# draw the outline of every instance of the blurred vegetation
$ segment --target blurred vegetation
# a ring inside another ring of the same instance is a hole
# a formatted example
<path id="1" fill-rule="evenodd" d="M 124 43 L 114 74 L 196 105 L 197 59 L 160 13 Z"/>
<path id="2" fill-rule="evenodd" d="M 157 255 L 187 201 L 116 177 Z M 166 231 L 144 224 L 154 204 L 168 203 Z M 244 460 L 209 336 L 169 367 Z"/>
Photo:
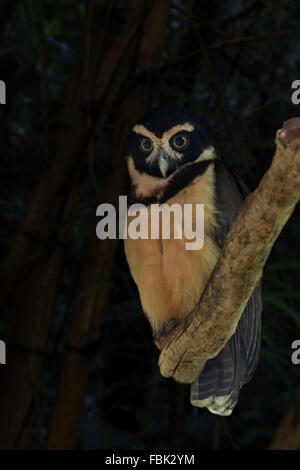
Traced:
<path id="1" fill-rule="evenodd" d="M 118 247 L 111 280 L 100 278 L 89 288 L 100 289 L 109 282 L 109 296 L 100 328 L 100 340 L 89 353 L 93 355 L 93 365 L 81 415 L 81 422 L 75 449 L 263 449 L 267 447 L 288 404 L 294 399 L 300 376 L 300 368 L 291 363 L 292 341 L 300 338 L 299 293 L 300 258 L 299 245 L 299 207 L 285 227 L 270 256 L 263 277 L 263 332 L 261 360 L 254 379 L 242 390 L 239 403 L 231 418 L 221 418 L 189 405 L 189 388 L 161 378 L 157 364 L 158 352 L 152 343 L 151 330 L 141 311 L 137 291 L 128 271 L 122 245 Z M 274 150 L 274 134 L 284 121 L 299 114 L 298 108 L 291 103 L 291 82 L 300 78 L 300 5 L 298 1 L 252 0 L 225 2 L 172 0 L 163 51 L 158 69 L 147 77 L 149 81 L 148 108 L 172 104 L 195 109 L 210 126 L 224 158 L 232 169 L 243 177 L 253 190 L 270 164 Z M 21 219 L 27 212 L 29 204 L 52 161 L 50 137 L 55 128 L 85 19 L 86 2 L 74 0 L 30 0 L 18 3 L 2 35 L 0 54 L 0 79 L 7 83 L 7 104 L 0 107 L 0 215 L 1 219 L 0 250 L 4 257 Z M 67 245 L 63 277 L 52 320 L 45 364 L 28 418 L 27 448 L 44 448 L 46 435 L 57 384 L 76 280 L 88 235 L 89 221 L 97 205 L 93 183 L 86 185 L 72 231 L 71 242 Z M 105 173 L 118 107 L 117 102 L 113 113 L 108 114 L 95 149 L 94 170 L 100 195 L 106 183 Z M 112 0 L 103 0 L 103 13 L 108 29 L 118 3 Z M 4 314 L 1 318 L 0 327 L 7 320 Z"/>

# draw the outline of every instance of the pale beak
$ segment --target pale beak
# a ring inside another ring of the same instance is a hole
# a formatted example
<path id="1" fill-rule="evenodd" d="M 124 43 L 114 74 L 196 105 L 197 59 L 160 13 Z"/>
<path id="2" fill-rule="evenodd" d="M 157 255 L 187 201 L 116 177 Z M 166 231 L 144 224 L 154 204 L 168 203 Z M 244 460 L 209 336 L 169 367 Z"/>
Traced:
<path id="1" fill-rule="evenodd" d="M 169 166 L 169 162 L 168 155 L 165 151 L 161 149 L 158 154 L 158 163 L 161 173 L 165 179 Z"/>

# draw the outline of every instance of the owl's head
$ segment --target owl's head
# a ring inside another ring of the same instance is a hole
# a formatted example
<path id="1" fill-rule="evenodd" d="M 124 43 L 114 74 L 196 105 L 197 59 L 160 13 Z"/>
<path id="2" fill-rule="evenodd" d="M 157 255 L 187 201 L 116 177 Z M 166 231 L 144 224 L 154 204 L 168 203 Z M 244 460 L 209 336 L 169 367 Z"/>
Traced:
<path id="1" fill-rule="evenodd" d="M 167 178 L 183 166 L 198 160 L 206 149 L 211 146 L 211 139 L 208 130 L 198 117 L 198 116 L 190 111 L 180 109 L 172 107 L 162 109 L 158 109 L 151 111 L 141 118 L 138 123 L 134 126 L 129 136 L 127 141 L 125 154 L 128 160 L 129 168 L 129 173 L 133 168 L 136 172 L 149 175 L 153 177 L 163 179 Z"/>

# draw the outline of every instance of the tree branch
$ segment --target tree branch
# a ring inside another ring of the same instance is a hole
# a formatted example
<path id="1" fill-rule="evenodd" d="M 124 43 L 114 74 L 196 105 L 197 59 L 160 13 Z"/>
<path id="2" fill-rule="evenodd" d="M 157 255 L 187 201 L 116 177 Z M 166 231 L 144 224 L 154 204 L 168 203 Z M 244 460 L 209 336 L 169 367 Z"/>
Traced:
<path id="1" fill-rule="evenodd" d="M 263 267 L 274 244 L 300 197 L 300 118 L 294 118 L 285 122 L 283 128 L 276 131 L 276 149 L 271 166 L 262 179 L 257 189 L 248 196 L 230 232 L 211 277 L 201 298 L 192 312 L 175 328 L 166 335 L 155 338 L 155 342 L 162 351 L 159 360 L 161 374 L 165 377 L 173 377 L 177 382 L 190 383 L 200 374 L 207 360 L 217 355 L 234 333 L 242 313 L 254 289 L 261 277 Z"/>

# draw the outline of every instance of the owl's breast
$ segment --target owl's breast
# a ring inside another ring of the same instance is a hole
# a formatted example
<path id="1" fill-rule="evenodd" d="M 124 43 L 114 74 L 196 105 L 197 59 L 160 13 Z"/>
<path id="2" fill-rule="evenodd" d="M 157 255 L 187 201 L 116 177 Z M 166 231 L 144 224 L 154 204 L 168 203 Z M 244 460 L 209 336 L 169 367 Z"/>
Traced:
<path id="1" fill-rule="evenodd" d="M 148 223 L 148 239 L 137 239 L 127 238 L 124 242 L 125 252 L 132 276 L 137 285 L 143 309 L 149 320 L 154 331 L 159 330 L 164 322 L 170 318 L 180 319 L 191 311 L 200 298 L 218 257 L 219 251 L 213 240 L 212 234 L 215 222 L 213 186 L 206 191 L 205 184 L 207 180 L 202 175 L 190 185 L 182 190 L 167 202 L 169 206 L 175 203 L 181 206 L 184 215 L 184 204 L 204 204 L 204 226 L 199 229 L 203 229 L 204 241 L 202 248 L 198 250 L 187 249 L 187 243 L 192 241 L 185 238 L 183 224 L 182 226 L 182 239 L 173 238 L 175 231 L 171 218 L 170 239 L 162 239 L 162 232 L 160 227 L 159 239 L 151 239 L 151 226 L 157 225 L 158 219 L 151 220 L 151 206 L 145 207 Z M 196 210 L 193 210 L 191 215 L 194 220 L 188 221 L 195 229 L 196 223 Z M 134 218 L 128 216 L 128 226 Z M 184 224 L 184 217 L 181 222 Z"/>

